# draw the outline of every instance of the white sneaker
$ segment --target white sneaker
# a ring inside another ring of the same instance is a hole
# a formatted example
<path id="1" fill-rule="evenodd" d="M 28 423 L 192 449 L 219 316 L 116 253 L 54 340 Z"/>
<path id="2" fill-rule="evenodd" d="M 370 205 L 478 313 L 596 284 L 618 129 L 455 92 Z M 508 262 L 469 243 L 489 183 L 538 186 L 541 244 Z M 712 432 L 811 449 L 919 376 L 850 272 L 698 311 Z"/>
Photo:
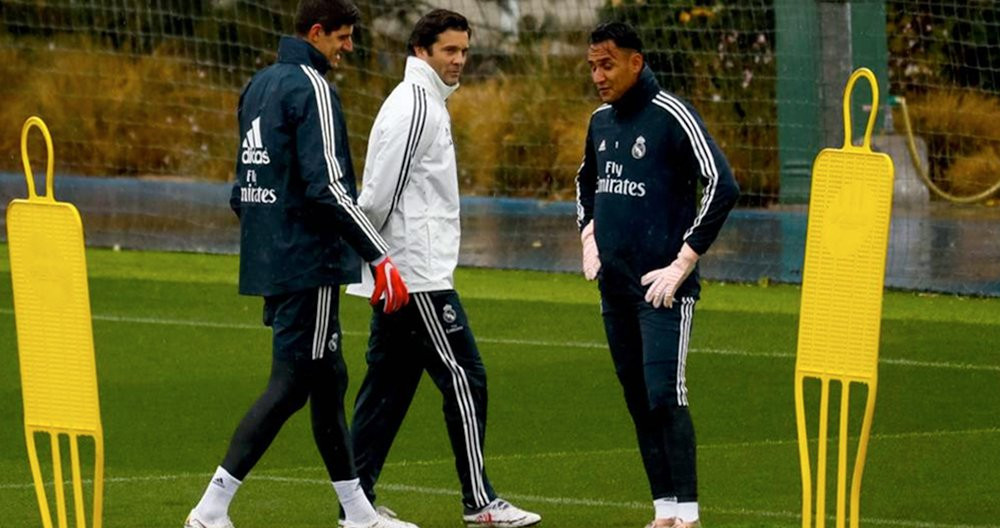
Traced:
<path id="1" fill-rule="evenodd" d="M 339 524 L 342 528 L 419 528 L 418 525 L 400 520 L 397 518 L 386 515 L 383 511 L 387 511 L 391 513 L 391 510 L 381 508 L 377 511 L 377 515 L 374 520 L 368 523 L 361 523 L 344 520 Z"/>
<path id="2" fill-rule="evenodd" d="M 468 526 L 480 528 L 509 527 L 523 527 L 532 526 L 541 522 L 541 515 L 523 510 L 498 497 L 479 511 L 466 513 L 463 517 Z"/>
<path id="3" fill-rule="evenodd" d="M 400 518 L 396 512 L 385 506 L 380 505 L 375 507 L 375 509 L 378 515 L 389 518 L 390 519 L 397 520 Z M 346 520 L 342 519 L 338 519 L 338 527 L 344 528 Z"/>
<path id="4" fill-rule="evenodd" d="M 195 510 L 192 510 L 184 523 L 184 528 L 234 528 L 234 526 L 230 519 L 227 517 L 220 521 L 211 523 L 202 520 L 197 517 Z"/>

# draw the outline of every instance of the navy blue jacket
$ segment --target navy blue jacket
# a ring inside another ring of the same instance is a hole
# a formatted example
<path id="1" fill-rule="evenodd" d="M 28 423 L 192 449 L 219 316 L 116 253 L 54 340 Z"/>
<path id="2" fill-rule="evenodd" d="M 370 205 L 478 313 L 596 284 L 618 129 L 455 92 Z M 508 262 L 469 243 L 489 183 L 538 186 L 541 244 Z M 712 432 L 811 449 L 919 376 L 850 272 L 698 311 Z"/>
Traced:
<path id="1" fill-rule="evenodd" d="M 338 96 L 323 76 L 331 68 L 328 60 L 307 41 L 284 36 L 279 43 L 278 62 L 258 72 L 244 89 L 240 97 L 238 116 L 241 138 L 230 205 L 240 218 L 241 231 L 239 292 L 243 294 L 270 296 L 298 291 L 323 285 L 351 283 L 360 281 L 361 258 L 371 262 L 387 252 L 386 244 L 356 204 L 356 184 L 348 144 L 347 130 Z"/>
<path id="2" fill-rule="evenodd" d="M 599 278 L 602 293 L 643 296 L 647 287 L 640 285 L 640 278 L 649 271 L 667 266 L 674 260 L 684 242 L 700 255 L 706 253 L 740 194 L 727 160 L 707 131 L 700 117 L 691 105 L 676 96 L 661 90 L 648 66 L 643 69 L 636 84 L 617 101 L 600 107 L 593 113 L 589 126 L 584 159 L 577 176 L 578 224 L 581 229 L 593 218 L 595 222 L 595 236 L 602 266 Z M 700 288 L 697 267 L 679 288 L 676 297 L 698 296 Z M 701 183 L 701 201 L 696 197 Z"/>

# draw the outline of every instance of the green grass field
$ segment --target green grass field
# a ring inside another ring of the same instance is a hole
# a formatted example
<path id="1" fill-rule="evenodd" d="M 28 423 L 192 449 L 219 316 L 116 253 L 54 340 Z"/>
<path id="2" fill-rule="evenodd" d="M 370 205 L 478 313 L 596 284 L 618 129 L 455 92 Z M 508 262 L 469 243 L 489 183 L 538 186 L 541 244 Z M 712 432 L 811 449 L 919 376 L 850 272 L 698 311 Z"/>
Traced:
<path id="1" fill-rule="evenodd" d="M 260 324 L 261 300 L 236 295 L 236 257 L 90 250 L 88 259 L 106 450 L 105 527 L 180 527 L 222 456 L 235 425 L 265 384 L 269 366 L 270 335 Z M 605 345 L 594 286 L 573 275 L 462 269 L 456 278 L 490 376 L 490 415 L 486 454 L 487 469 L 500 495 L 543 514 L 545 527 L 642 527 L 653 513 L 631 426 Z M 890 292 L 884 303 L 879 393 L 862 494 L 862 525 L 912 527 L 998 526 L 1000 504 L 1000 301 Z M 696 312 L 688 372 L 690 399 L 698 435 L 702 517 L 706 527 L 798 526 L 801 495 L 793 400 L 793 377 L 799 291 L 795 286 L 763 287 L 714 283 L 707 285 Z M 241 489 L 230 512 L 237 527 L 335 527 L 336 501 L 311 439 L 306 412 L 293 417 Z M 462 526 L 457 482 L 440 409 L 440 395 L 425 378 L 380 482 L 380 501 L 425 528 Z M 0 246 L 0 527 L 40 526 L 24 444 L 14 322 L 6 246 Z M 369 309 L 364 301 L 344 296 L 341 309 L 345 353 L 351 374 L 350 401 L 362 376 Z"/>

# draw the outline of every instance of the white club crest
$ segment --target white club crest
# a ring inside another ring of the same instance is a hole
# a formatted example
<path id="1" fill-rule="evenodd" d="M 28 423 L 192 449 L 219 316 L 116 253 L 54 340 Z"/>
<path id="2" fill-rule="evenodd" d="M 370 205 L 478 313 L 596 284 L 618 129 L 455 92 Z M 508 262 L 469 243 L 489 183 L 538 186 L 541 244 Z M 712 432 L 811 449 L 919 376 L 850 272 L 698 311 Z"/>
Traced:
<path id="1" fill-rule="evenodd" d="M 442 318 L 445 322 L 450 324 L 455 322 L 457 318 L 457 315 L 453 307 L 449 304 L 445 304 L 442 310 Z"/>
<path id="2" fill-rule="evenodd" d="M 637 137 L 634 145 L 632 146 L 631 151 L 632 156 L 636 159 L 640 159 L 644 157 L 646 152 L 645 138 L 642 136 Z"/>

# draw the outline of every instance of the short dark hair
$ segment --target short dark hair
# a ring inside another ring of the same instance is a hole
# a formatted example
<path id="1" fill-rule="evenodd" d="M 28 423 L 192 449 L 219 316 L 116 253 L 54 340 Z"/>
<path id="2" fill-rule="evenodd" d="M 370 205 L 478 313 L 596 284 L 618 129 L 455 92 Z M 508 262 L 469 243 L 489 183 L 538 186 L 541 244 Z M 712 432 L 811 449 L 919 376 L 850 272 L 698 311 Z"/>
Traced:
<path id="1" fill-rule="evenodd" d="M 311 27 L 316 24 L 320 24 L 326 34 L 345 26 L 355 25 L 360 19 L 360 12 L 356 5 L 350 0 L 300 0 L 297 7 L 294 23 L 296 33 L 301 36 L 307 35 Z"/>
<path id="2" fill-rule="evenodd" d="M 466 31 L 471 38 L 471 29 L 467 20 L 464 16 L 456 12 L 444 9 L 436 9 L 422 16 L 416 24 L 408 41 L 408 55 L 415 55 L 415 48 L 420 47 L 430 51 L 433 44 L 437 41 L 438 35 L 450 29 L 460 31 Z"/>
<path id="3" fill-rule="evenodd" d="M 589 38 L 589 44 L 596 44 L 611 40 L 618 48 L 630 49 L 642 54 L 643 46 L 642 42 L 637 32 L 632 26 L 624 22 L 613 21 L 599 24 L 592 32 Z"/>

